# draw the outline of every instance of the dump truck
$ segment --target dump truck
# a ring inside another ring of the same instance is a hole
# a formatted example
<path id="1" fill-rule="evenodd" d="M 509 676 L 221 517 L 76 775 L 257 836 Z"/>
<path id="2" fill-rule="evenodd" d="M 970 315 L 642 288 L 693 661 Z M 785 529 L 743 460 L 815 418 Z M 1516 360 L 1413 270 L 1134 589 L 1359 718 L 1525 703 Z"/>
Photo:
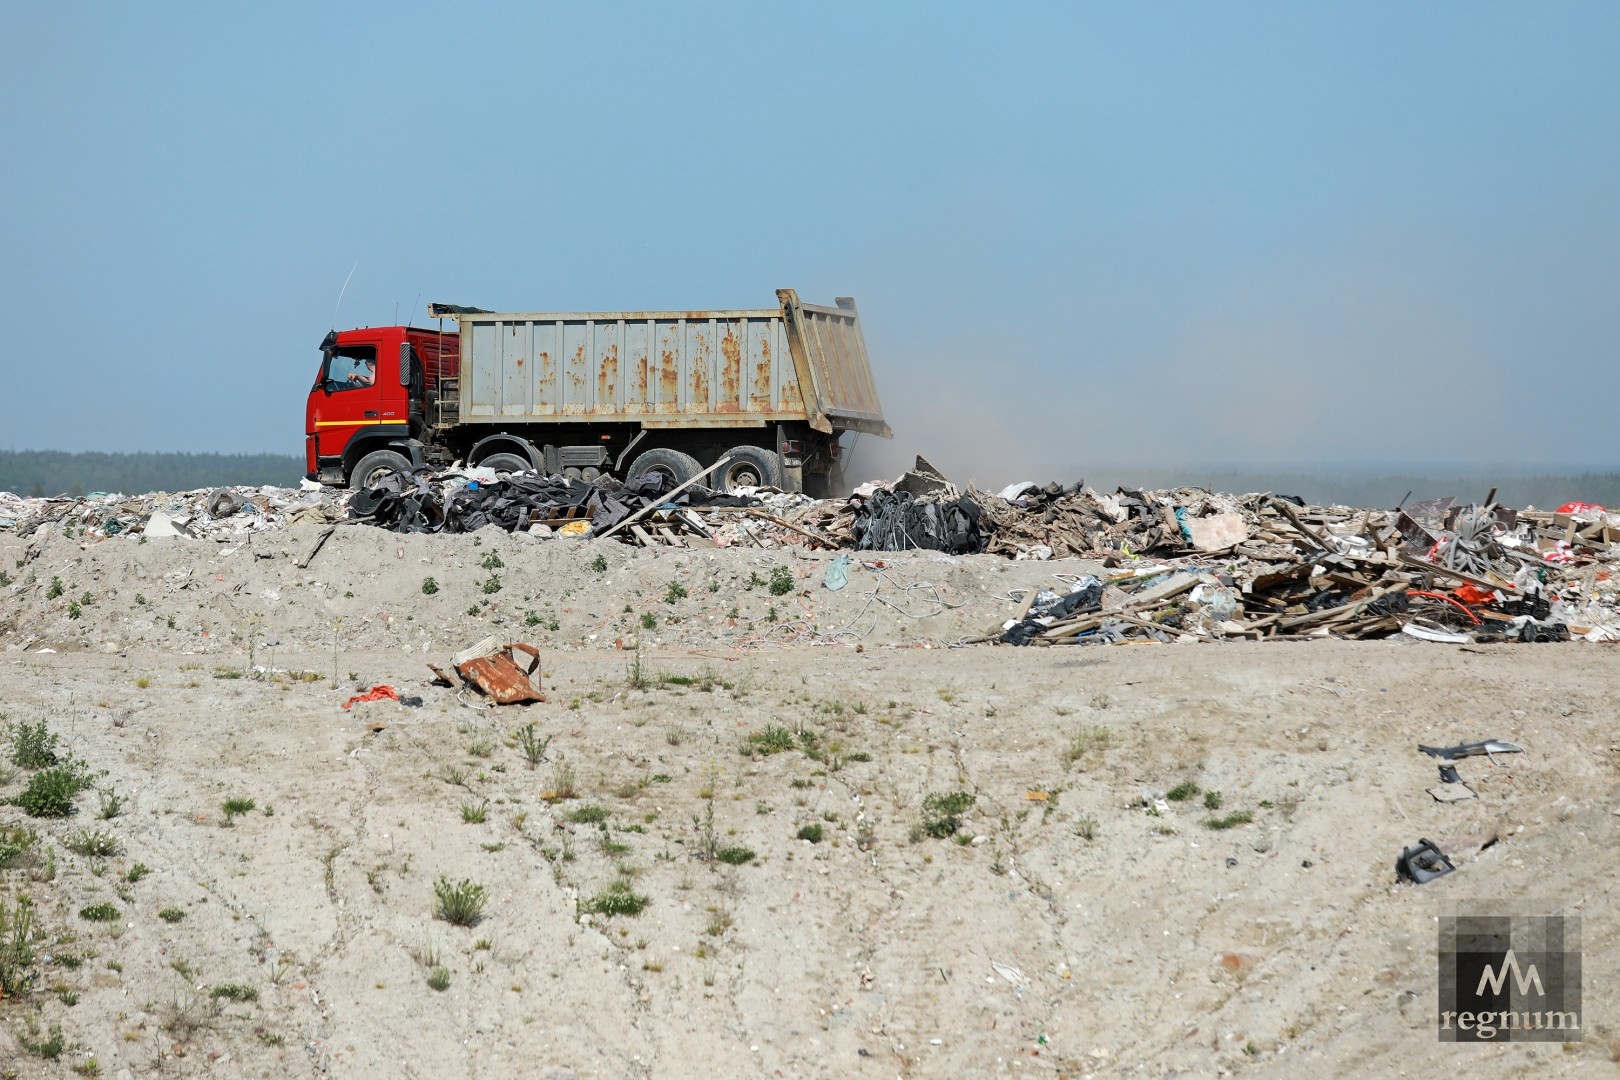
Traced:
<path id="1" fill-rule="evenodd" d="M 804 304 L 792 289 L 781 289 L 775 309 L 567 313 L 500 313 L 450 304 L 427 305 L 436 327 L 398 326 L 332 331 L 322 340 L 320 369 L 306 405 L 306 471 L 311 481 L 362 489 L 389 473 L 463 465 L 488 467 L 500 475 L 528 470 L 583 479 L 662 472 L 678 483 L 727 458 L 707 481 L 714 488 L 767 485 L 822 496 L 832 493 L 846 431 L 893 437 L 882 414 L 854 301 L 840 296 L 831 307 Z"/>

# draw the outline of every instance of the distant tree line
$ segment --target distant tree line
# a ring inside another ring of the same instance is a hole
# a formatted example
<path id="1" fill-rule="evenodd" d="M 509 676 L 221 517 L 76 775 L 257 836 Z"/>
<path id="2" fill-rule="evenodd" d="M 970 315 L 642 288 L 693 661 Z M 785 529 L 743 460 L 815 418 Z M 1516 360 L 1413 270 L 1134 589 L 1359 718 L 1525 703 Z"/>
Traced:
<path id="1" fill-rule="evenodd" d="M 304 474 L 304 460 L 298 456 L 270 454 L 114 453 L 70 453 L 55 451 L 0 451 L 0 490 L 30 496 L 81 495 L 94 492 L 142 493 L 152 491 L 179 491 L 222 486 L 295 486 Z"/>

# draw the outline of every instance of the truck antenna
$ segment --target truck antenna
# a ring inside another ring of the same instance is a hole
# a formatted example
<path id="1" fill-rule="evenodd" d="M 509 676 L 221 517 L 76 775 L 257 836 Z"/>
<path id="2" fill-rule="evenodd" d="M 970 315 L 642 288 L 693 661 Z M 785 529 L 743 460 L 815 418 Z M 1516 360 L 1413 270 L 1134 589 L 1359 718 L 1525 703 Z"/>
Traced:
<path id="1" fill-rule="evenodd" d="M 334 307 L 334 313 L 332 321 L 333 328 L 337 325 L 337 315 L 346 289 L 353 274 L 358 265 L 358 260 L 357 260 L 346 277 Z"/>

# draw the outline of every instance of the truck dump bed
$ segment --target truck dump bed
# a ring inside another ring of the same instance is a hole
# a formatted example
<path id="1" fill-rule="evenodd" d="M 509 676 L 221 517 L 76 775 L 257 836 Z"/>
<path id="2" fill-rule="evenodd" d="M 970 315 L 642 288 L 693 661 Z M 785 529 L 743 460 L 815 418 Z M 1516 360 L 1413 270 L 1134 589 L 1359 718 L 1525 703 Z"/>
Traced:
<path id="1" fill-rule="evenodd" d="M 780 422 L 806 421 L 818 431 L 851 430 L 891 436 L 883 418 L 853 300 L 841 297 L 833 308 L 801 304 L 793 290 L 778 290 L 778 309 L 697 311 L 566 313 L 454 312 L 460 325 L 459 422 L 463 424 L 539 422 L 633 422 L 647 428 L 757 427 Z"/>

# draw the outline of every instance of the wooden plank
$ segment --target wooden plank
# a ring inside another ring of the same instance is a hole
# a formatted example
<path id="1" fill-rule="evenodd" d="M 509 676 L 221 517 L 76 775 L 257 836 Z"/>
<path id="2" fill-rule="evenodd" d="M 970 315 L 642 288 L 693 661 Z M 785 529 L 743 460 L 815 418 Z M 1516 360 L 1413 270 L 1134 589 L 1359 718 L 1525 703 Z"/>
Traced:
<path id="1" fill-rule="evenodd" d="M 1511 582 L 1495 581 L 1452 570 L 1440 564 L 1432 563 L 1401 553 L 1400 560 L 1402 565 L 1414 569 L 1427 571 L 1456 580 L 1467 582 L 1486 589 L 1520 592 L 1520 588 Z"/>
<path id="2" fill-rule="evenodd" d="M 659 498 L 659 502 L 667 502 L 681 492 L 694 485 L 700 480 L 729 463 L 733 459 L 727 455 Z M 633 513 L 599 536 L 598 540 L 605 539 L 656 509 L 659 503 L 650 503 L 640 510 Z"/>
<path id="3" fill-rule="evenodd" d="M 1306 537 L 1314 546 L 1324 551 L 1334 550 L 1326 541 L 1309 529 L 1296 513 L 1293 507 L 1284 500 L 1274 499 L 1270 503 L 1283 514 L 1299 533 Z"/>

